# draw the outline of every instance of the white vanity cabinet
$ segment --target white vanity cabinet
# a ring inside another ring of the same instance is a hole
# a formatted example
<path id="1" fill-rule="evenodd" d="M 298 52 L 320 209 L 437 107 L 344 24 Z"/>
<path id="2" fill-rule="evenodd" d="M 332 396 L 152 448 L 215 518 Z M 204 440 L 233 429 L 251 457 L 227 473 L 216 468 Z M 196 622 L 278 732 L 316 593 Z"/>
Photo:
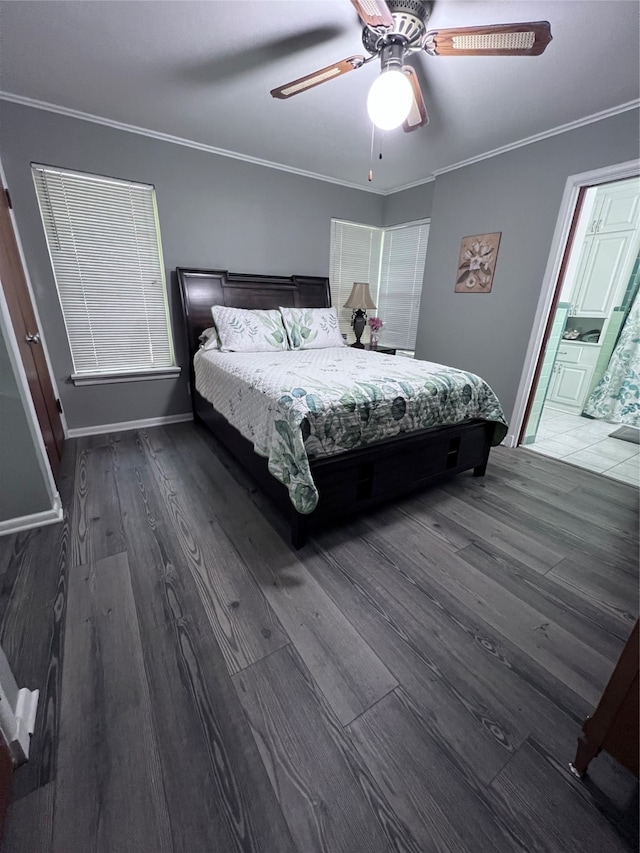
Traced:
<path id="1" fill-rule="evenodd" d="M 612 232 L 602 232 L 586 237 L 583 244 L 571 305 L 570 314 L 581 316 L 606 317 L 621 300 L 627 285 L 639 247 L 638 233 L 634 230 Z"/>
<path id="2" fill-rule="evenodd" d="M 637 226 L 639 215 L 640 196 L 638 180 L 633 180 L 610 184 L 598 190 L 589 225 L 586 234 L 606 233 L 625 231 L 633 231 Z"/>
<path id="3" fill-rule="evenodd" d="M 600 345 L 582 344 L 578 342 L 563 341 L 558 350 L 547 397 L 548 402 L 568 412 L 579 414 L 582 410 L 587 392 L 591 382 L 600 350 Z"/>

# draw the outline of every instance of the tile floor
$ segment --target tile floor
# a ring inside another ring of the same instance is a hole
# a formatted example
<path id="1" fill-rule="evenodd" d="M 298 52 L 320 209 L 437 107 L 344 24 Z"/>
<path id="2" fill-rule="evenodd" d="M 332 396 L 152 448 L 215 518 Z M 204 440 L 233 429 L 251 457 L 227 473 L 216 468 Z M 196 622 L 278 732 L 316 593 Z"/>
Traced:
<path id="1" fill-rule="evenodd" d="M 640 487 L 640 445 L 608 436 L 621 425 L 569 414 L 545 405 L 534 444 L 527 445 L 527 449 L 560 459 L 575 465 Z"/>

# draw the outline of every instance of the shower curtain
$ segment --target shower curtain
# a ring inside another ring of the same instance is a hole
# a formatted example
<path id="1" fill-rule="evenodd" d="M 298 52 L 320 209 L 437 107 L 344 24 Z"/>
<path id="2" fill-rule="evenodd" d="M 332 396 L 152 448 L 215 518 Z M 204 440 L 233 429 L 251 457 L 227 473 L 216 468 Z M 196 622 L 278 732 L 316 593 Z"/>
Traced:
<path id="1" fill-rule="evenodd" d="M 640 292 L 635 298 L 605 372 L 590 396 L 584 409 L 584 413 L 598 419 L 640 427 Z"/>

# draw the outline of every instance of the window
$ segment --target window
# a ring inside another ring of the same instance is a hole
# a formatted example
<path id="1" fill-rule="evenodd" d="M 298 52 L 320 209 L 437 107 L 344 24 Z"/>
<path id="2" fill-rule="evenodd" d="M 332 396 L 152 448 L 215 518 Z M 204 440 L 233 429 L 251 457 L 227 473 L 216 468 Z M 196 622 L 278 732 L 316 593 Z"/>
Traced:
<path id="1" fill-rule="evenodd" d="M 154 187 L 33 164 L 32 169 L 44 228 L 74 365 L 73 378 L 78 384 L 107 377 L 138 378 L 145 375 L 177 374 L 172 343 Z"/>
<path id="2" fill-rule="evenodd" d="M 348 333 L 351 327 L 351 309 L 342 308 L 349 297 L 354 282 L 368 282 L 373 299 L 378 304 L 375 297 L 379 275 L 381 248 L 381 239 L 382 229 L 370 226 L 336 220 L 332 220 L 331 244 L 330 279 L 333 306 L 337 306 L 341 333 Z"/>
<path id="3" fill-rule="evenodd" d="M 374 300 L 377 306 L 377 314 L 385 321 L 384 336 L 384 344 L 400 349 L 415 350 L 420 303 L 426 256 L 429 227 L 427 223 L 414 223 L 385 229 L 383 235 L 383 243 L 380 275 L 377 296 Z"/>
<path id="4" fill-rule="evenodd" d="M 350 330 L 351 311 L 342 308 L 350 293 L 354 281 L 369 281 L 372 298 L 377 306 L 376 312 L 385 322 L 384 345 L 413 352 L 415 345 L 429 229 L 428 221 L 422 221 L 386 228 L 380 228 L 332 219 L 330 276 L 333 302 L 339 312 L 341 331 L 346 333 Z"/>

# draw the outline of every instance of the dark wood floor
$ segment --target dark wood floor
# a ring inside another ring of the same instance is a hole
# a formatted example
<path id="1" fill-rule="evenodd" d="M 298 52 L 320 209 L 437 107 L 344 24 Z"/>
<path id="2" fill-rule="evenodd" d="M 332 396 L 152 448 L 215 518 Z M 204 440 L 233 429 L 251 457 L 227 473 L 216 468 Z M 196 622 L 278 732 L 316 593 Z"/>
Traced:
<path id="1" fill-rule="evenodd" d="M 568 773 L 582 719 L 594 708 L 637 616 L 638 495 L 631 487 L 522 450 L 495 449 L 484 480 L 464 474 L 407 500 L 318 534 L 298 553 L 286 544 L 284 523 L 205 433 L 189 424 L 69 442 L 63 464 L 62 495 L 68 511 L 65 523 L 0 540 L 0 640 L 20 684 L 42 691 L 30 762 L 16 772 L 4 853 L 166 853 L 253 853 L 316 853 L 563 851 L 599 853 L 637 849 L 637 782 L 608 757 L 601 754 L 584 783 Z"/>

